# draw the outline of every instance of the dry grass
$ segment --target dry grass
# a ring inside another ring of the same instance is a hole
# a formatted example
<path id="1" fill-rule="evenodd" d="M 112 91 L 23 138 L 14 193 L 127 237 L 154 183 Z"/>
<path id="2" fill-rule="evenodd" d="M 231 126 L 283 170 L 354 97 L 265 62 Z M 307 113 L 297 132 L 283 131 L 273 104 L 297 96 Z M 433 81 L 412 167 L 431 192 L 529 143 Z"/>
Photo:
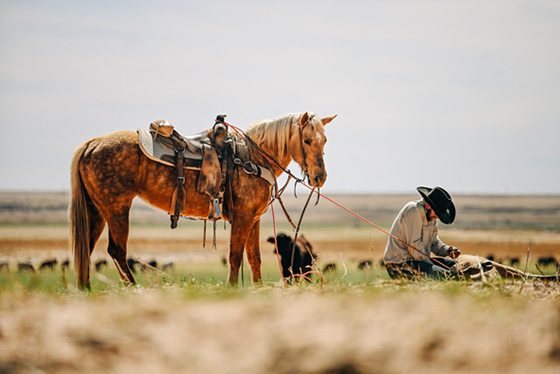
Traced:
<path id="1" fill-rule="evenodd" d="M 127 289 L 107 294 L 91 295 L 70 294 L 58 297 L 5 295 L 0 304 L 0 371 L 12 373 L 131 373 L 163 372 L 168 373 L 395 373 L 407 372 L 466 373 L 557 373 L 560 366 L 558 291 L 556 286 L 510 284 L 491 287 L 480 284 L 454 285 L 382 282 L 365 286 L 345 286 L 267 287 L 238 290 L 175 287 Z"/>

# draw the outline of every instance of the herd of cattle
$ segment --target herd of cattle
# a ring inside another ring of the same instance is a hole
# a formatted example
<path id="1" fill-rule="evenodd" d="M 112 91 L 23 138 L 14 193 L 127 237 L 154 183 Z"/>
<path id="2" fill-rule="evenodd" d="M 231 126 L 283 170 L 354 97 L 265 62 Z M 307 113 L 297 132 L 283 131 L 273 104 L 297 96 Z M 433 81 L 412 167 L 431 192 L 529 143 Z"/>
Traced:
<path id="1" fill-rule="evenodd" d="M 275 237 L 268 237 L 267 242 L 274 244 L 274 253 L 278 255 L 282 269 L 282 277 L 286 280 L 311 280 L 311 273 L 327 273 L 336 271 L 336 263 L 331 262 L 323 265 L 321 271 L 317 260 L 319 256 L 314 250 L 312 245 L 304 235 L 298 235 L 295 242 L 293 238 L 281 232 Z M 154 260 L 146 263 L 141 260 L 129 258 L 128 265 L 132 272 L 157 269 L 164 272 L 172 270 L 174 266 L 173 261 L 159 264 Z M 472 260 L 478 263 L 478 267 L 482 268 L 480 263 L 488 261 L 498 268 L 510 268 L 509 275 L 513 269 L 505 265 L 508 264 L 512 267 L 520 264 L 519 258 L 514 257 L 496 260 L 492 254 L 483 259 L 475 256 L 463 256 L 466 261 Z M 31 261 L 17 262 L 17 272 L 34 272 L 38 270 L 52 270 L 58 265 L 59 261 L 53 258 L 43 261 L 35 267 Z M 554 266 L 558 273 L 560 266 L 558 260 L 552 256 L 542 256 L 537 259 L 536 264 L 537 269 L 542 272 L 541 268 Z M 107 260 L 101 259 L 92 264 L 97 272 L 107 266 Z M 372 260 L 367 259 L 359 262 L 358 269 L 365 270 L 372 267 Z M 7 271 L 11 268 L 9 261 L 0 261 L 0 271 Z M 60 262 L 61 270 L 66 270 L 71 262 L 67 259 Z M 383 267 L 381 260 L 379 266 Z M 223 259 L 224 264 L 228 261 Z"/>
<path id="2" fill-rule="evenodd" d="M 17 272 L 34 272 L 37 270 L 41 271 L 46 270 L 54 270 L 57 266 L 59 262 L 57 259 L 53 258 L 41 262 L 35 267 L 31 261 L 16 262 Z M 150 268 L 160 268 L 157 261 L 153 260 L 147 263 L 136 259 L 130 258 L 128 261 L 128 265 L 132 272 L 136 272 L 138 270 L 145 271 Z M 100 271 L 107 266 L 107 260 L 103 259 L 94 262 L 94 267 L 96 271 Z M 10 269 L 10 265 L 9 261 L 0 261 L 0 271 L 7 271 Z M 167 262 L 161 265 L 161 270 L 164 271 L 172 269 L 175 264 L 172 262 Z M 67 259 L 60 262 L 60 267 L 63 271 L 69 268 L 70 260 Z"/>

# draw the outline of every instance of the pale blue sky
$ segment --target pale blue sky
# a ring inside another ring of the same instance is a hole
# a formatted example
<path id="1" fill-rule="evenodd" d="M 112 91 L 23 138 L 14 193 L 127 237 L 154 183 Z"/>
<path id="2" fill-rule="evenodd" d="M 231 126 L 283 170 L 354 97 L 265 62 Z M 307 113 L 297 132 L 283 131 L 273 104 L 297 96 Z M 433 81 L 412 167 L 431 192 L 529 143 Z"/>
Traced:
<path id="1" fill-rule="evenodd" d="M 417 185 L 441 185 L 453 193 L 560 193 L 560 2 L 554 0 L 452 1 L 304 1 L 0 1 L 0 119 L 3 135 L 0 141 L 1 173 L 0 190 L 69 190 L 69 166 L 74 148 L 87 139 L 122 129 L 134 130 L 160 118 L 170 120 L 182 134 L 191 134 L 210 127 L 216 114 L 227 113 L 229 122 L 243 128 L 255 121 L 294 112 L 313 111 L 322 116 L 339 115 L 327 128 L 326 160 L 329 177 L 324 192 L 413 192 Z"/>

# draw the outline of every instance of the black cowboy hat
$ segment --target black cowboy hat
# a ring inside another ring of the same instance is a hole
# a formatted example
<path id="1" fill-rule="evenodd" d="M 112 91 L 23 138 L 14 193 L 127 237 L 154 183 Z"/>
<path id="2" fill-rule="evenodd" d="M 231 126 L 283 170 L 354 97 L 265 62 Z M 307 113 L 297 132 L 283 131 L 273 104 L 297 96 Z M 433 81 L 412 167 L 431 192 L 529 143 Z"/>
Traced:
<path id="1" fill-rule="evenodd" d="M 455 207 L 450 195 L 447 191 L 440 187 L 436 187 L 432 188 L 419 186 L 417 190 L 424 199 L 430 206 L 435 212 L 439 219 L 445 224 L 450 224 L 454 221 L 456 213 Z"/>

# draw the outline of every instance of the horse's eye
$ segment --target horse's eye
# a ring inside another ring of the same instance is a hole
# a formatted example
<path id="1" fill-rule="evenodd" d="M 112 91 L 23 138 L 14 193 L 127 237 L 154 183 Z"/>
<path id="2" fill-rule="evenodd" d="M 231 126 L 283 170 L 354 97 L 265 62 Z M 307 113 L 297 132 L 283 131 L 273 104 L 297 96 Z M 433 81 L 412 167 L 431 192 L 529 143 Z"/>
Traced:
<path id="1" fill-rule="evenodd" d="M 311 145 L 311 140 L 307 139 L 303 141 L 305 142 L 304 143 L 308 145 Z"/>

